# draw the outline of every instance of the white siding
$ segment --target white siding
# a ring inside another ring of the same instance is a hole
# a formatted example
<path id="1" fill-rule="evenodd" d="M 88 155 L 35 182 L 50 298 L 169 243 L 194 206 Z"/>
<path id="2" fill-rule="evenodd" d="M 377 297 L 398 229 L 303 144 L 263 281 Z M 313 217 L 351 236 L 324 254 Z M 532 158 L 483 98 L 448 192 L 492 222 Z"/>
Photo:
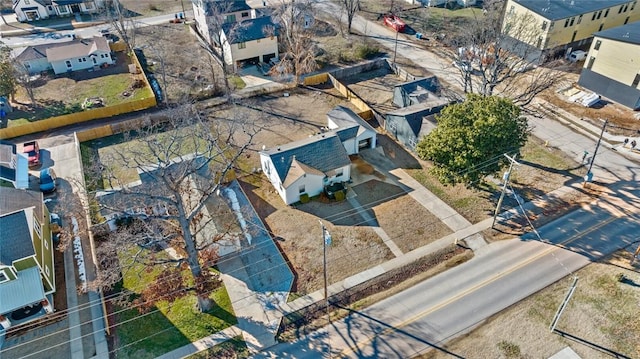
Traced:
<path id="1" fill-rule="evenodd" d="M 51 69 L 51 65 L 49 63 L 46 58 L 38 58 L 40 59 L 36 59 L 25 61 L 23 64 L 30 74 L 36 74 Z"/>
<path id="2" fill-rule="evenodd" d="M 287 188 L 285 189 L 286 193 L 283 199 L 287 205 L 295 203 L 300 201 L 300 186 L 304 186 L 306 191 L 302 192 L 307 194 L 311 197 L 318 195 L 323 191 L 323 176 L 308 174 L 305 176 L 300 178 L 294 182 Z"/>
<path id="3" fill-rule="evenodd" d="M 45 7 L 33 0 L 27 5 L 24 2 L 24 0 L 19 0 L 19 2 L 14 6 L 14 10 L 16 14 L 17 19 L 22 22 L 29 21 L 26 14 L 21 8 L 37 8 L 36 13 L 37 11 L 39 19 L 45 19 L 49 17 L 46 7 Z"/>
<path id="4" fill-rule="evenodd" d="M 226 51 L 225 55 L 229 54 L 231 56 L 225 56 L 225 60 L 228 65 L 231 65 L 238 61 L 240 61 L 258 56 L 260 61 L 263 61 L 263 55 L 271 54 L 275 53 L 277 57 L 278 49 L 277 37 L 274 36 L 257 40 L 246 42 L 244 48 L 240 49 L 237 43 L 230 45 L 231 51 Z"/>
<path id="5" fill-rule="evenodd" d="M 55 74 L 65 73 L 69 71 L 74 71 L 88 69 L 92 68 L 95 66 L 99 66 L 105 63 L 110 64 L 114 63 L 109 53 L 100 52 L 96 52 L 94 56 L 88 56 L 77 58 L 73 58 L 66 60 L 55 61 L 51 63 L 53 69 Z M 68 60 L 71 66 L 66 65 Z M 102 54 L 105 57 L 101 57 Z M 95 58 L 95 64 L 93 59 Z"/>

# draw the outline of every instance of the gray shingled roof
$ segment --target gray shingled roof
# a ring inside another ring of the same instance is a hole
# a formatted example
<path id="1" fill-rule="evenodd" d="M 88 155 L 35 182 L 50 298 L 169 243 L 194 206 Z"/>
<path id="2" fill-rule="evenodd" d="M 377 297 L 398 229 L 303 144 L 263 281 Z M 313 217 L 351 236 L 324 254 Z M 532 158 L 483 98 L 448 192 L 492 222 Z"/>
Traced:
<path id="1" fill-rule="evenodd" d="M 364 128 L 375 132 L 375 129 L 368 123 L 352 110 L 346 107 L 342 106 L 337 106 L 327 113 L 327 117 L 337 124 L 341 131 L 355 126 Z M 346 138 L 356 137 L 354 136 Z M 356 131 L 357 134 L 357 128 Z"/>
<path id="2" fill-rule="evenodd" d="M 532 11 L 550 20 L 556 20 L 563 19 L 621 5 L 622 4 L 629 3 L 629 0 L 514 0 L 519 4 Z"/>
<path id="3" fill-rule="evenodd" d="M 313 136 L 307 139 L 293 142 L 268 150 L 261 152 L 270 157 L 277 173 L 280 179 L 284 180 L 287 176 L 294 157 L 299 162 L 325 173 L 335 169 L 349 165 L 350 161 L 349 157 L 339 137 L 333 132 L 329 132 L 322 134 Z"/>
<path id="4" fill-rule="evenodd" d="M 0 217 L 0 264 L 10 266 L 12 265 L 13 261 L 31 256 L 35 254 L 26 216 L 25 211 L 20 211 Z"/>
<path id="5" fill-rule="evenodd" d="M 63 43 L 65 45 L 63 46 L 47 48 L 46 51 L 48 61 L 56 61 L 79 57 L 88 56 L 99 50 L 106 52 L 110 52 L 110 48 L 106 39 L 101 36 L 96 36 L 90 39 L 83 39 L 77 42 Z"/>
<path id="6" fill-rule="evenodd" d="M 42 224 L 44 220 L 44 212 L 43 208 L 44 204 L 43 200 L 43 196 L 41 192 L 19 189 L 8 187 L 0 187 L 0 215 L 15 212 L 26 208 L 35 207 L 35 215 Z"/>
<path id="7" fill-rule="evenodd" d="M 272 22 L 271 17 L 265 16 L 259 18 L 243 20 L 244 21 L 233 23 L 226 23 L 222 25 L 222 28 L 227 37 L 230 37 L 230 43 L 233 44 L 262 39 L 273 35 L 277 36 L 277 26 Z M 234 34 L 230 36 L 230 32 Z"/>
<path id="8" fill-rule="evenodd" d="M 237 12 L 240 11 L 250 10 L 252 9 L 245 1 L 231 0 L 219 0 L 215 1 L 204 2 L 204 9 L 205 15 L 210 16 Z"/>
<path id="9" fill-rule="evenodd" d="M 418 90 L 419 88 L 423 88 L 432 93 L 437 93 L 440 91 L 440 87 L 438 79 L 434 76 L 427 78 L 420 78 L 413 81 L 403 83 L 395 86 L 396 87 L 400 87 L 408 93 L 411 93 Z"/>
<path id="10" fill-rule="evenodd" d="M 605 30 L 595 33 L 594 36 L 633 44 L 640 44 L 640 21 Z"/>

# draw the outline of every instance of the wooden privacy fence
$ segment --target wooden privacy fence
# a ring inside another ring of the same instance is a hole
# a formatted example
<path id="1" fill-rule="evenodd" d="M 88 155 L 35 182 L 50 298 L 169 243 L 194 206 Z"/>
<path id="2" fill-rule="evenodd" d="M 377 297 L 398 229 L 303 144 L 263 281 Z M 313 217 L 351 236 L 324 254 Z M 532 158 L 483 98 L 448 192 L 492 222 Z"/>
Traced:
<path id="1" fill-rule="evenodd" d="M 138 111 L 153 107 L 157 105 L 156 96 L 100 108 L 91 109 L 83 111 L 49 118 L 24 124 L 17 126 L 0 129 L 0 139 L 7 139 L 44 131 L 69 125 L 80 123 L 97 119 L 110 117 L 126 113 Z M 131 62 L 141 69 L 139 61 L 135 54 L 131 54 Z M 153 95 L 153 91 L 146 76 L 143 71 L 142 77 L 147 89 L 150 89 Z"/>

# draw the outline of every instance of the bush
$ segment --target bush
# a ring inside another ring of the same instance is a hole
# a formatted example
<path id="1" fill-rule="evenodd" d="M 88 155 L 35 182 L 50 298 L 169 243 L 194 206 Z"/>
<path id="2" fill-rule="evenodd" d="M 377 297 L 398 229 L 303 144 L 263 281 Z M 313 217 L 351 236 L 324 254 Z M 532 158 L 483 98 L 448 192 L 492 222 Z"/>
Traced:
<path id="1" fill-rule="evenodd" d="M 336 201 L 341 201 L 345 199 L 346 195 L 345 191 L 339 191 L 335 192 L 335 197 Z"/>
<path id="2" fill-rule="evenodd" d="M 515 358 L 520 357 L 521 353 L 520 349 L 518 345 L 514 343 L 506 341 L 500 341 L 497 345 L 505 357 L 510 358 Z"/>
<path id="3" fill-rule="evenodd" d="M 308 203 L 310 200 L 309 195 L 306 193 L 304 193 L 300 195 L 300 202 L 304 204 L 304 203 Z"/>
<path id="4" fill-rule="evenodd" d="M 377 56 L 379 53 L 379 49 L 377 46 L 370 44 L 365 43 L 365 44 L 358 46 L 356 50 L 356 56 L 361 59 L 370 59 Z"/>

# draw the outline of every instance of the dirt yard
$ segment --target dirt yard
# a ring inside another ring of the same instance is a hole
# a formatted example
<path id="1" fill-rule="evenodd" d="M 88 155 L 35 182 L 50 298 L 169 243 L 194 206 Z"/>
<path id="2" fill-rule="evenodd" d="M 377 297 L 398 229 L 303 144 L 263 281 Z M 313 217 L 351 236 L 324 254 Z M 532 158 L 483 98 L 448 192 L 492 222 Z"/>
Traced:
<path id="1" fill-rule="evenodd" d="M 142 48 L 148 64 L 152 65 L 151 69 L 170 102 L 178 102 L 188 96 L 195 96 L 209 85 L 214 87 L 212 93 L 223 87 L 224 80 L 221 68 L 199 44 L 194 34 L 190 33 L 188 26 L 183 24 L 172 24 L 168 24 L 145 27 L 138 29 L 135 40 L 136 46 Z"/>
<path id="2" fill-rule="evenodd" d="M 556 328 L 582 340 L 632 358 L 640 358 L 640 318 L 637 314 L 640 300 L 640 262 L 636 261 L 634 266 L 628 265 L 634 248 L 628 248 L 627 251 L 618 252 L 603 262 L 593 263 L 574 274 L 579 278 L 577 288 Z M 609 358 L 613 356 L 592 348 L 576 340 L 565 338 L 550 332 L 549 326 L 573 279 L 573 274 L 546 288 L 487 320 L 482 326 L 465 336 L 446 344 L 444 348 L 462 357 L 475 358 L 548 358 L 569 345 L 582 358 Z M 451 358 L 449 354 L 433 351 L 419 357 L 425 359 Z M 620 281 L 616 278 L 621 274 L 626 278 Z"/>
<path id="3" fill-rule="evenodd" d="M 182 12 L 183 4 L 186 11 L 192 10 L 191 1 L 185 0 L 119 0 L 119 1 L 123 7 L 131 12 L 144 16 L 155 16 L 167 13 L 173 13 Z"/>

